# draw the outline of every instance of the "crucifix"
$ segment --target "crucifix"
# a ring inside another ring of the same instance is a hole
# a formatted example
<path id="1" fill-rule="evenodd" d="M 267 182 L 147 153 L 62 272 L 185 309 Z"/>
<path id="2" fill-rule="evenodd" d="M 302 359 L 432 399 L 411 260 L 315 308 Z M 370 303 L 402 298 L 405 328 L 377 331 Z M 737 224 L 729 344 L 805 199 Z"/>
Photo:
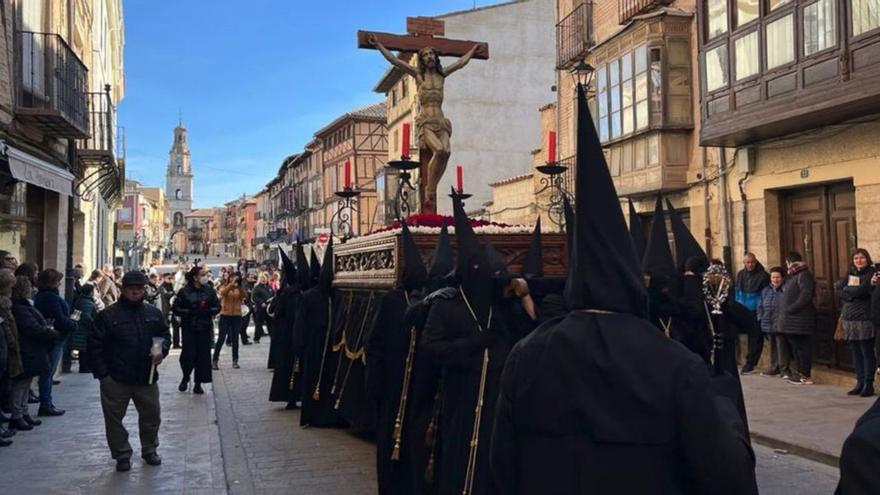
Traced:
<path id="1" fill-rule="evenodd" d="M 463 67 L 473 58 L 484 60 L 489 58 L 488 43 L 444 38 L 445 28 L 444 21 L 425 17 L 408 17 L 407 22 L 407 35 L 398 35 L 378 32 L 358 31 L 358 48 L 378 49 L 391 64 L 416 81 L 416 93 L 418 104 L 415 121 L 417 130 L 420 166 L 419 194 L 422 213 L 436 213 L 436 202 L 437 186 L 445 171 L 451 152 L 450 139 L 452 131 L 452 124 L 444 115 L 442 109 L 445 78 Z M 409 62 L 394 55 L 391 50 L 403 53 L 417 53 L 417 63 L 414 68 Z M 457 56 L 461 58 L 444 68 L 440 63 L 440 56 Z"/>

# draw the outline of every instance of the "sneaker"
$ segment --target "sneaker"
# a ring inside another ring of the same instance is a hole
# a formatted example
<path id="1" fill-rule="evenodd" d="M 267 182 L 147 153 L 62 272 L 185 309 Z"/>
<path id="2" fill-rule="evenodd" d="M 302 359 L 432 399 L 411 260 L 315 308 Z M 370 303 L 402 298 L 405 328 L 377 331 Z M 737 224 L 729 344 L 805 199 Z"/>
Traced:
<path id="1" fill-rule="evenodd" d="M 768 369 L 760 373 L 761 376 L 777 376 L 780 374 L 779 370 Z"/>
<path id="2" fill-rule="evenodd" d="M 148 454 L 143 455 L 142 458 L 146 464 L 153 466 L 157 466 L 161 465 L 162 461 L 161 457 L 157 453 L 153 452 Z"/>
<path id="3" fill-rule="evenodd" d="M 814 383 L 810 377 L 803 377 L 799 379 L 793 379 L 789 381 L 790 383 L 798 385 L 813 385 Z"/>
<path id="4" fill-rule="evenodd" d="M 234 361 L 232 365 L 232 368 L 235 369 L 240 369 L 240 367 L 237 361 Z"/>
<path id="5" fill-rule="evenodd" d="M 755 373 L 755 371 L 753 367 L 749 366 L 745 366 L 741 369 L 740 374 L 743 375 L 750 375 Z"/>

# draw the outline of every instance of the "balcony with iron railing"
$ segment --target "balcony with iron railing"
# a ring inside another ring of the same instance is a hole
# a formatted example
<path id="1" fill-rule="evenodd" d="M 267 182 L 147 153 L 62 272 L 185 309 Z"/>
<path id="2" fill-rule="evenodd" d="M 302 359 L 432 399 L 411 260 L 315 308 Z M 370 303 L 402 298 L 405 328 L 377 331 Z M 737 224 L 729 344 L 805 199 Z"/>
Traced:
<path id="1" fill-rule="evenodd" d="M 595 43 L 593 25 L 593 5 L 591 1 L 585 1 L 579 4 L 556 25 L 556 37 L 557 69 L 566 69 L 582 58 Z"/>
<path id="2" fill-rule="evenodd" d="M 653 7 L 670 5 L 673 0 L 618 0 L 618 7 L 619 23 L 623 24 L 638 15 L 652 9 Z"/>
<path id="3" fill-rule="evenodd" d="M 62 37 L 56 34 L 20 31 L 15 34 L 15 115 L 21 122 L 33 125 L 47 134 L 60 138 L 87 138 L 89 133 L 86 92 L 87 82 L 87 68 Z"/>

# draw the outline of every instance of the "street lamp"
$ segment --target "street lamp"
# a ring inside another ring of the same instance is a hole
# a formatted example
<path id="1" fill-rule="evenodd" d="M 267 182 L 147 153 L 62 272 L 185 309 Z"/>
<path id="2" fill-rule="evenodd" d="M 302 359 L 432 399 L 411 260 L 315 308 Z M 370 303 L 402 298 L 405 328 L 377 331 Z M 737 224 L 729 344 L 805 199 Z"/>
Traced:
<path id="1" fill-rule="evenodd" d="M 578 84 L 588 90 L 590 87 L 596 69 L 590 64 L 582 60 L 581 60 L 570 69 L 570 73 Z"/>

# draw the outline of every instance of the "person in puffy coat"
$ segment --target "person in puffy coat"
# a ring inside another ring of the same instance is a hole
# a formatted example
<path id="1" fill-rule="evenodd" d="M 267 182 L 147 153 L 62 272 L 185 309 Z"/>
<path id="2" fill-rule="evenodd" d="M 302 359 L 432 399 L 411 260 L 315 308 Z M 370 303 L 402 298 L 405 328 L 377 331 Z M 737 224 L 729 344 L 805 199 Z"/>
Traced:
<path id="1" fill-rule="evenodd" d="M 13 378 L 11 399 L 12 417 L 10 426 L 17 430 L 28 431 L 42 422 L 31 417 L 28 408 L 28 394 L 33 377 L 38 376 L 50 370 L 49 350 L 60 338 L 59 333 L 49 326 L 41 314 L 34 306 L 31 297 L 33 291 L 30 278 L 26 276 L 18 276 L 13 287 L 12 300 L 12 312 L 18 333 L 20 354 L 23 373 Z"/>
<path id="2" fill-rule="evenodd" d="M 856 249 L 851 256 L 852 263 L 848 274 L 835 284 L 835 290 L 842 304 L 840 317 L 843 331 L 842 339 L 849 344 L 856 373 L 857 385 L 847 394 L 869 397 L 874 395 L 874 372 L 877 366 L 874 350 L 875 336 L 875 328 L 871 318 L 871 280 L 875 271 L 868 251 L 864 249 Z"/>
<path id="3" fill-rule="evenodd" d="M 66 412 L 55 407 L 52 395 L 53 377 L 56 368 L 61 360 L 69 338 L 77 328 L 77 323 L 70 316 L 69 308 L 66 301 L 60 296 L 59 288 L 64 279 L 64 275 L 58 271 L 50 268 L 42 271 L 38 274 L 37 281 L 38 291 L 34 297 L 34 306 L 53 326 L 60 334 L 61 338 L 50 350 L 49 356 L 50 362 L 50 369 L 40 375 L 39 381 L 40 403 L 38 416 L 59 416 Z"/>
<path id="4" fill-rule="evenodd" d="M 793 384 L 812 384 L 811 374 L 813 347 L 813 340 L 816 328 L 816 308 L 814 303 L 815 285 L 815 279 L 799 252 L 791 252 L 786 256 L 787 278 L 783 286 L 778 308 L 777 333 L 783 336 L 786 342 L 790 347 L 798 369 L 797 373 L 793 373 L 789 380 Z"/>

